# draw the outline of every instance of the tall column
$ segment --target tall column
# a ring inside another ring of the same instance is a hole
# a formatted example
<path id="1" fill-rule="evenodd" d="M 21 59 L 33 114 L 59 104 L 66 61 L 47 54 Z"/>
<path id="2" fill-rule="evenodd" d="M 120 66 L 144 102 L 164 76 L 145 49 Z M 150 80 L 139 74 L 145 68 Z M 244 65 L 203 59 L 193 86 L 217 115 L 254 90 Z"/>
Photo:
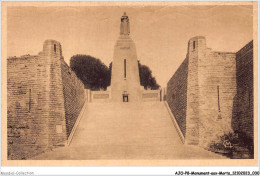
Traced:
<path id="1" fill-rule="evenodd" d="M 120 35 L 115 45 L 114 50 L 111 83 L 111 100 L 115 102 L 123 102 L 123 95 L 128 96 L 128 101 L 131 102 L 140 100 L 141 91 L 140 90 L 140 84 L 139 71 L 135 44 L 129 35 L 130 31 L 129 19 L 125 12 L 121 18 Z"/>

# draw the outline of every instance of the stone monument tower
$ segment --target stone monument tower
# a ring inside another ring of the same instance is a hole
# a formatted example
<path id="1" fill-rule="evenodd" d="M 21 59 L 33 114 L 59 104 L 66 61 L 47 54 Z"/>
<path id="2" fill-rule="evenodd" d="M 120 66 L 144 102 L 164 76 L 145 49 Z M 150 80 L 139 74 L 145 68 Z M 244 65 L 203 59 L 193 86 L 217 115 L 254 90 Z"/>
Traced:
<path id="1" fill-rule="evenodd" d="M 135 45 L 133 41 L 130 37 L 130 25 L 128 17 L 125 12 L 121 18 L 120 35 L 115 45 L 114 50 L 113 62 L 112 66 L 111 89 L 111 100 L 115 102 L 132 102 L 140 100 L 141 92 L 140 80 L 139 75 L 139 71 L 137 59 L 136 49 Z"/>

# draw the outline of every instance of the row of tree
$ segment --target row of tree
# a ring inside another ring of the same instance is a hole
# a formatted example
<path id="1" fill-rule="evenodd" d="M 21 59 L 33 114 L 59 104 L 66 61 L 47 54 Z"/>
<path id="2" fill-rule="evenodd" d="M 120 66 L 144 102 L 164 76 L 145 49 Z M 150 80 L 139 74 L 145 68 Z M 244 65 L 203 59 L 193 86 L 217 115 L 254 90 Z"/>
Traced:
<path id="1" fill-rule="evenodd" d="M 75 55 L 71 57 L 70 62 L 70 66 L 77 76 L 84 84 L 86 89 L 97 90 L 103 89 L 105 90 L 111 84 L 112 62 L 110 63 L 108 68 L 103 62 L 102 62 L 98 59 L 94 57 L 87 55 Z M 146 89 L 159 89 L 160 86 L 157 83 L 155 77 L 152 76 L 152 72 L 148 66 L 140 64 L 140 62 L 138 62 L 139 69 L 140 83 Z"/>

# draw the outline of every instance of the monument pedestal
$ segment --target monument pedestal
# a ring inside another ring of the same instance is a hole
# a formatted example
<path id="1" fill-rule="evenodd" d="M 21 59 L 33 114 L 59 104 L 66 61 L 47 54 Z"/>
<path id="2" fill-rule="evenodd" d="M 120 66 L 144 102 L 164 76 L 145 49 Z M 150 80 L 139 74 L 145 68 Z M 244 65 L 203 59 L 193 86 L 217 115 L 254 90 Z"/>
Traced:
<path id="1" fill-rule="evenodd" d="M 111 87 L 111 100 L 114 102 L 132 102 L 141 100 L 141 91 L 139 73 L 136 50 L 135 44 L 129 35 L 130 31 L 129 26 L 129 20 L 125 13 L 121 19 L 121 23 L 120 30 L 121 28 L 119 39 L 118 39 L 114 48 L 114 52 L 112 68 Z"/>

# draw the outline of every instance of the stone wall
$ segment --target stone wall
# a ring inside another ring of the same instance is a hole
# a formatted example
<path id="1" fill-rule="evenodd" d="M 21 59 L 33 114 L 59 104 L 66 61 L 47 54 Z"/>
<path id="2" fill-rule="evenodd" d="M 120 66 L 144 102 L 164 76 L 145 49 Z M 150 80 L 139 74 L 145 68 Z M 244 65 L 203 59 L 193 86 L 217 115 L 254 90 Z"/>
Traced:
<path id="1" fill-rule="evenodd" d="M 209 143 L 219 140 L 219 137 L 232 131 L 231 122 L 232 116 L 233 100 L 235 96 L 236 92 L 236 62 L 234 53 L 211 52 L 207 54 L 207 59 L 200 62 L 199 71 L 199 112 L 200 116 L 199 127 L 199 144 L 207 149 Z"/>
<path id="2" fill-rule="evenodd" d="M 47 75 L 47 70 L 44 64 L 45 61 L 40 60 L 40 56 L 30 56 L 32 57 L 14 58 L 7 59 L 7 74 L 8 78 L 7 83 L 7 110 L 8 108 L 7 117 L 7 124 L 8 132 L 7 130 L 8 148 L 8 159 L 25 159 L 43 151 L 48 148 L 49 134 L 45 131 L 49 131 L 48 122 L 49 111 L 47 83 L 43 81 Z M 38 83 L 42 81 L 42 84 Z"/>
<path id="3" fill-rule="evenodd" d="M 63 59 L 62 61 L 61 59 L 62 80 L 63 89 L 64 101 L 65 108 L 66 126 L 66 130 L 67 136 L 68 138 L 71 133 L 72 129 L 78 117 L 85 102 L 85 95 L 84 84 L 78 79 L 76 75 L 70 68 Z"/>
<path id="4" fill-rule="evenodd" d="M 142 93 L 142 97 L 141 97 L 143 102 L 152 101 L 160 101 L 161 99 L 161 90 L 159 89 L 157 90 L 142 90 L 141 95 Z"/>
<path id="5" fill-rule="evenodd" d="M 182 132 L 185 137 L 185 143 L 188 144 L 199 145 L 207 148 L 212 142 L 225 133 L 232 131 L 231 124 L 233 101 L 236 91 L 236 72 L 235 53 L 216 52 L 207 47 L 205 37 L 199 36 L 191 39 L 188 44 L 188 50 L 186 59 L 184 61 L 168 83 L 167 88 L 167 101 L 172 112 L 175 117 Z"/>
<path id="6" fill-rule="evenodd" d="M 29 55 L 18 58 L 14 57 L 7 60 L 7 105 L 8 149 L 8 159 L 26 159 L 34 156 L 56 146 L 65 145 L 67 137 L 66 129 L 66 122 L 65 113 L 68 112 L 68 104 L 66 104 L 64 97 L 67 99 L 78 99 L 74 101 L 80 102 L 84 101 L 84 86 L 79 84 L 73 89 L 78 93 L 78 97 L 69 96 L 70 93 L 66 93 L 66 88 L 72 81 L 76 79 L 75 74 L 69 78 L 65 76 L 68 69 L 63 67 L 64 63 L 62 55 L 61 46 L 58 42 L 51 40 L 44 41 L 43 51 L 35 56 L 29 56 Z M 82 90 L 83 90 L 83 94 L 81 95 Z"/>
<path id="7" fill-rule="evenodd" d="M 108 91 L 92 91 L 90 92 L 91 96 L 91 100 L 89 101 L 94 102 L 108 102 L 112 99 L 111 98 L 110 90 L 106 90 Z"/>
<path id="8" fill-rule="evenodd" d="M 236 64 L 237 70 L 236 74 L 237 78 L 236 82 L 237 86 L 237 93 L 234 100 L 234 105 L 232 122 L 232 126 L 234 130 L 235 131 L 246 134 L 253 142 L 254 136 L 254 125 L 253 121 L 254 113 L 253 108 L 254 110 L 254 93 L 253 88 L 254 90 L 253 79 L 253 41 L 249 42 L 249 43 L 236 53 Z"/>
<path id="9" fill-rule="evenodd" d="M 171 110 L 171 111 L 175 118 L 178 124 L 183 135 L 185 136 L 186 132 L 186 121 L 187 101 L 187 88 L 188 68 L 188 56 L 182 63 L 175 73 L 172 77 L 167 84 L 167 93 L 166 100 Z"/>
<path id="10" fill-rule="evenodd" d="M 87 101 L 92 102 L 112 102 L 111 95 L 111 91 L 109 87 L 108 90 L 104 91 L 90 91 L 90 99 Z M 161 97 L 161 90 L 140 90 L 141 94 L 141 98 L 140 98 L 142 102 L 153 101 L 160 101 Z M 123 95 L 121 98 L 121 102 L 123 102 Z"/>

